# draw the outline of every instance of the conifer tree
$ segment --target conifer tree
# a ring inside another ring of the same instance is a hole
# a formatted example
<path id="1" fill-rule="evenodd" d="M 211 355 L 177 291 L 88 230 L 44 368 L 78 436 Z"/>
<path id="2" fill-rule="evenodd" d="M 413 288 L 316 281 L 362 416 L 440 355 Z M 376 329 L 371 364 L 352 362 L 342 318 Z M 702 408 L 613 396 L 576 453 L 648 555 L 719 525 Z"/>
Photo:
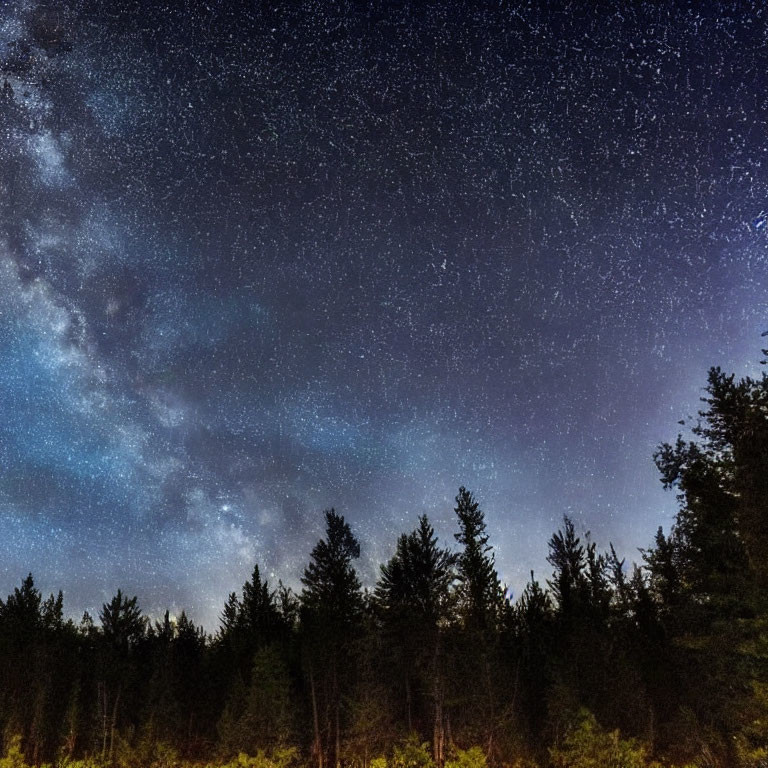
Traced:
<path id="1" fill-rule="evenodd" d="M 487 758 L 493 759 L 496 747 L 497 733 L 507 726 L 500 704 L 501 688 L 509 682 L 503 679 L 498 644 L 503 594 L 495 566 L 495 557 L 487 534 L 484 514 L 474 496 L 462 486 L 455 499 L 459 530 L 454 537 L 461 546 L 457 560 L 458 596 L 458 610 L 461 621 L 456 639 L 458 646 L 454 668 L 454 698 L 461 703 L 457 713 L 457 724 L 464 732 L 464 738 L 469 742 L 482 743 Z"/>
<path id="2" fill-rule="evenodd" d="M 718 367 L 710 369 L 704 401 L 708 407 L 700 415 L 703 421 L 694 431 L 703 441 L 704 451 L 718 460 L 720 482 L 725 491 L 733 496 L 735 501 L 734 513 L 740 538 L 744 544 L 750 566 L 760 585 L 768 585 L 768 470 L 768 375 L 764 373 L 758 380 L 749 376 L 737 381 L 734 374 L 727 375 Z M 764 355 L 768 356 L 768 350 L 763 350 Z"/>
<path id="3" fill-rule="evenodd" d="M 303 589 L 301 597 L 301 629 L 310 688 L 310 695 L 313 718 L 313 754 L 320 768 L 326 765 L 339 765 L 341 758 L 342 721 L 342 700 L 349 683 L 348 678 L 351 671 L 353 641 L 359 629 L 363 608 L 363 602 L 360 583 L 352 562 L 360 556 L 360 545 L 343 517 L 331 509 L 325 512 L 326 536 L 313 549 L 302 579 Z"/>
<path id="4" fill-rule="evenodd" d="M 585 571 L 586 565 L 585 552 L 580 540 L 576 534 L 573 523 L 566 515 L 563 522 L 563 529 L 556 532 L 550 539 L 547 560 L 555 569 L 549 584 L 555 599 L 560 619 L 567 623 L 579 614 L 580 610 L 586 607 L 588 587 Z"/>
<path id="5" fill-rule="evenodd" d="M 114 760 L 116 738 L 122 709 L 131 712 L 131 705 L 138 706 L 130 694 L 134 694 L 133 685 L 136 681 L 135 650 L 139 642 L 144 636 L 146 623 L 138 606 L 137 597 L 127 598 L 119 590 L 110 602 L 103 605 L 99 614 L 102 635 L 101 680 L 99 695 L 102 743 L 101 748 L 102 759 L 108 759 L 110 763 Z"/>
<path id="6" fill-rule="evenodd" d="M 408 732 L 414 729 L 414 682 L 432 704 L 432 735 L 434 760 L 440 765 L 444 755 L 446 722 L 444 709 L 445 697 L 445 644 L 443 626 L 448 618 L 450 607 L 450 588 L 455 579 L 456 556 L 437 545 L 437 538 L 427 516 L 419 517 L 419 525 L 412 533 L 399 536 L 395 554 L 381 569 L 381 574 L 374 593 L 374 604 L 380 616 L 404 685 L 406 720 Z"/>
<path id="7" fill-rule="evenodd" d="M 543 733 L 547 714 L 547 694 L 552 682 L 552 655 L 554 648 L 554 612 L 549 593 L 544 590 L 531 572 L 529 581 L 515 606 L 510 618 L 512 623 L 510 640 L 515 672 L 512 692 L 517 696 L 513 706 L 522 714 L 517 718 L 518 728 L 524 733 L 524 744 L 535 751 L 538 746 L 537 738 Z"/>
<path id="8" fill-rule="evenodd" d="M 461 486 L 456 499 L 455 512 L 458 518 L 459 530 L 455 538 L 462 548 L 458 556 L 457 571 L 459 586 L 460 609 L 467 627 L 481 632 L 495 630 L 502 599 L 500 584 L 495 567 L 495 558 L 486 529 L 484 514 L 470 492 Z"/>
<path id="9" fill-rule="evenodd" d="M 176 624 L 176 631 L 173 643 L 173 684 L 179 708 L 183 753 L 189 756 L 196 754 L 199 744 L 209 733 L 209 724 L 215 721 L 211 710 L 210 697 L 211 682 L 206 662 L 207 638 L 202 628 L 196 626 L 183 610 Z"/>
<path id="10" fill-rule="evenodd" d="M 267 579 L 261 580 L 260 569 L 256 563 L 250 580 L 246 581 L 243 587 L 238 619 L 246 636 L 246 653 L 251 660 L 256 650 L 277 640 L 281 633 L 282 625 L 282 619 L 276 599 L 276 591 L 270 589 Z"/>

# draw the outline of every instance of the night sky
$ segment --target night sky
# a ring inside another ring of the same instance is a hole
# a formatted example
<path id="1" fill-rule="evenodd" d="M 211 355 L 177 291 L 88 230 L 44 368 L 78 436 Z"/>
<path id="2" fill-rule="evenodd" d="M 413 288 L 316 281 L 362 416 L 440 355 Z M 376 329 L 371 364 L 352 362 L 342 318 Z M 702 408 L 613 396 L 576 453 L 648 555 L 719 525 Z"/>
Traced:
<path id="1" fill-rule="evenodd" d="M 674 496 L 663 493 L 650 455 L 696 411 L 709 365 L 754 372 L 768 318 L 768 16 L 762 3 L 554 3 L 307 2 L 4 0 L 0 6 L 0 590 L 4 596 L 31 570 L 43 591 L 64 589 L 67 612 L 96 611 L 120 586 L 152 614 L 183 609 L 213 631 L 228 591 L 240 588 L 257 560 L 271 577 L 295 586 L 331 505 L 348 518 L 362 542 L 361 575 L 369 585 L 398 536 L 427 511 L 444 541 L 453 543 L 453 498 L 462 483 L 475 493 L 485 511 L 501 577 L 519 593 L 531 568 L 546 578 L 546 541 L 565 515 L 631 560 L 674 515 Z"/>

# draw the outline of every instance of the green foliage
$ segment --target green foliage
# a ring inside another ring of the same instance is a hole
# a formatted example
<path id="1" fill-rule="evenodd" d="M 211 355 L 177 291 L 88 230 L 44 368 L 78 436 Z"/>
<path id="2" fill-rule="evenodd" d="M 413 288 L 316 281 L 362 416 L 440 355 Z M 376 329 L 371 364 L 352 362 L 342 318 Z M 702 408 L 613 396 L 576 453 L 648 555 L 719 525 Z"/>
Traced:
<path id="1" fill-rule="evenodd" d="M 618 730 L 608 732 L 600 727 L 595 718 L 589 711 L 582 709 L 578 714 L 574 724 L 569 730 L 561 746 L 550 749 L 550 758 L 554 768 L 647 768 L 646 749 L 634 739 L 621 739 Z"/>
<path id="2" fill-rule="evenodd" d="M 237 674 L 230 685 L 227 699 L 217 726 L 219 744 L 224 755 L 228 757 L 241 751 L 243 736 L 241 729 L 243 718 L 247 704 L 247 692 L 241 676 Z"/>
<path id="3" fill-rule="evenodd" d="M 512 761 L 508 766 L 508 768 L 539 768 L 539 764 L 535 761 L 530 759 L 518 756 L 512 760 Z"/>
<path id="4" fill-rule="evenodd" d="M 413 733 L 394 746 L 390 763 L 390 768 L 434 768 L 434 763 L 430 754 L 429 745 L 420 741 L 418 734 Z"/>
<path id="5" fill-rule="evenodd" d="M 263 750 L 259 750 L 252 756 L 242 752 L 232 761 L 223 765 L 219 768 L 291 768 L 298 763 L 299 751 L 294 747 L 282 747 L 274 749 L 269 754 Z"/>
<path id="6" fill-rule="evenodd" d="M 104 764 L 99 760 L 93 756 L 89 756 L 82 759 L 72 760 L 65 758 L 56 763 L 57 768 L 105 768 Z"/>
<path id="7" fill-rule="evenodd" d="M 24 753 L 22 749 L 22 736 L 17 733 L 13 733 L 7 740 L 7 744 L 4 758 L 0 758 L 0 768 L 28 768 L 25 760 Z"/>
<path id="8" fill-rule="evenodd" d="M 180 760 L 178 750 L 166 742 L 162 741 L 157 741 L 153 746 L 150 760 L 148 761 L 152 768 L 174 768 L 179 764 Z"/>
<path id="9" fill-rule="evenodd" d="M 344 753 L 345 762 L 370 768 L 369 754 L 377 754 L 388 748 L 392 742 L 394 729 L 389 693 L 384 685 L 378 682 L 373 666 L 376 648 L 367 647 L 365 637 L 360 643 L 366 645 L 360 652 L 363 656 L 361 677 L 356 686 L 355 696 L 347 703 L 348 725 Z"/>
<path id="10" fill-rule="evenodd" d="M 479 746 L 474 746 L 465 750 L 457 749 L 453 757 L 445 762 L 445 768 L 487 768 L 487 762 L 485 754 Z"/>
<path id="11" fill-rule="evenodd" d="M 736 752 L 740 768 L 765 768 L 768 764 L 768 747 L 762 746 L 756 748 L 746 743 L 741 739 L 737 739 L 736 748 Z"/>
<path id="12" fill-rule="evenodd" d="M 288 743 L 293 729 L 290 689 L 290 680 L 287 668 L 279 650 L 276 645 L 269 645 L 256 652 L 253 664 L 250 688 L 247 699 L 245 711 L 240 724 L 241 740 L 250 750 L 279 747 Z"/>

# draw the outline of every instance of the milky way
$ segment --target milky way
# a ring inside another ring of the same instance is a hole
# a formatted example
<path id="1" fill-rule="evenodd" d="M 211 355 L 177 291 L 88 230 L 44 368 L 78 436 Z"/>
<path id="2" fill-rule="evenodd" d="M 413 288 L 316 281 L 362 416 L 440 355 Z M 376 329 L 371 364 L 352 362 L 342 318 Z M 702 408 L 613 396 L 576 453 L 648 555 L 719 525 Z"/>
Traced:
<path id="1" fill-rule="evenodd" d="M 257 560 L 270 575 L 295 584 L 330 505 L 346 515 L 363 543 L 361 571 L 368 584 L 400 534 L 427 511 L 445 541 L 453 541 L 452 501 L 461 483 L 475 492 L 486 513 L 501 575 L 517 591 L 532 567 L 546 577 L 546 540 L 565 514 L 631 559 L 672 516 L 674 501 L 661 492 L 650 454 L 696 411 L 707 368 L 716 363 L 742 374 L 754 369 L 767 319 L 768 108 L 766 102 L 768 17 L 761 3 L 638 4 L 476 3 L 284 3 L 11 0 L 0 7 L 0 586 L 4 595 L 31 569 L 43 590 L 63 588 L 70 613 L 96 609 L 119 587 L 138 596 L 146 612 L 184 609 L 212 630 L 227 593 L 240 587 Z"/>

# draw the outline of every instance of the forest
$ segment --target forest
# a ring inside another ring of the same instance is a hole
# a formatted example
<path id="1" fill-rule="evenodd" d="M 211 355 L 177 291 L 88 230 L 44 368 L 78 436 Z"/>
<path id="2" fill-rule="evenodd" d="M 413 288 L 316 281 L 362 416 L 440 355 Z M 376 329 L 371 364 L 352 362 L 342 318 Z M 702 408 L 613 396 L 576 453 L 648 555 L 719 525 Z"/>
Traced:
<path id="1" fill-rule="evenodd" d="M 516 603 L 505 599 L 480 503 L 462 486 L 455 503 L 455 542 L 439 542 L 426 515 L 398 538 L 376 584 L 364 590 L 354 567 L 361 547 L 347 520 L 332 509 L 325 512 L 325 534 L 312 550 L 297 592 L 265 580 L 257 564 L 241 591 L 225 599 L 217 632 L 209 636 L 186 617 L 150 621 L 134 598 L 118 591 L 94 618 L 66 619 L 62 593 L 44 598 L 29 575 L 0 605 L 0 768 L 47 764 L 80 768 L 205 765 L 239 768 L 481 768 L 695 766 L 768 767 L 768 376 L 739 379 L 713 367 L 690 439 L 659 445 L 654 457 L 662 482 L 680 501 L 673 527 L 652 533 L 636 564 L 626 564 L 609 544 L 605 551 L 566 518 L 546 543 L 551 573 L 542 583 L 532 577 Z"/>

